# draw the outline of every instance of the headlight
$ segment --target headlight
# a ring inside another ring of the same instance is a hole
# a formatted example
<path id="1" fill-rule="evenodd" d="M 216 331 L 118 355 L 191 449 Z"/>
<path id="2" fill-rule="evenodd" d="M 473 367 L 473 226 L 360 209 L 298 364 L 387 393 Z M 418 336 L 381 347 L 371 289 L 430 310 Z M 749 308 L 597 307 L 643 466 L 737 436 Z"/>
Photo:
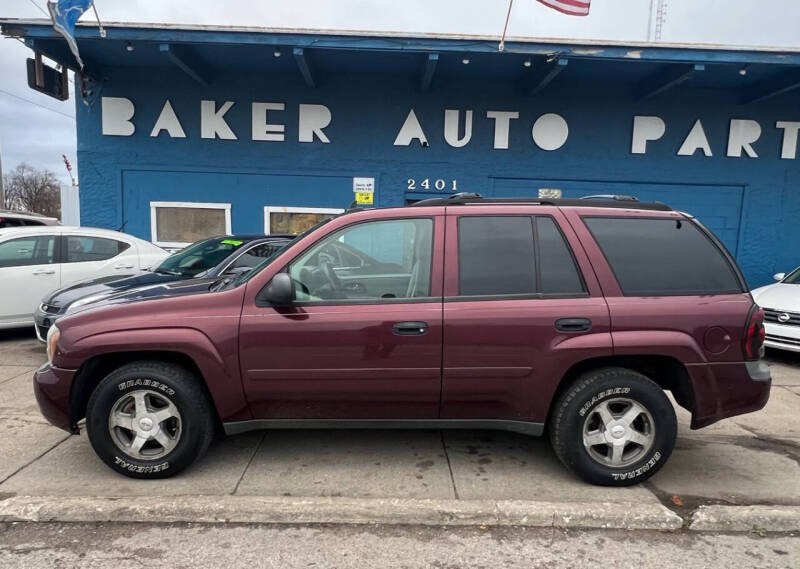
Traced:
<path id="1" fill-rule="evenodd" d="M 52 363 L 54 354 L 56 350 L 57 344 L 60 338 L 60 331 L 55 324 L 49 328 L 46 339 L 47 351 L 48 362 Z"/>

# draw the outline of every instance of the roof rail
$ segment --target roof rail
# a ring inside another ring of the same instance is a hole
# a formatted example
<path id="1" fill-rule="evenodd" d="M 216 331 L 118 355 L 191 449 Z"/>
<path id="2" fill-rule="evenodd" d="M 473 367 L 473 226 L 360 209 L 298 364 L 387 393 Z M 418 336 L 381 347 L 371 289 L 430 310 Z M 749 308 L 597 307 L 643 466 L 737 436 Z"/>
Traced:
<path id="1" fill-rule="evenodd" d="M 637 197 L 629 195 L 609 194 L 599 194 L 597 195 L 582 196 L 580 199 L 605 199 L 621 201 L 632 201 L 637 202 L 639 201 Z"/>
<path id="2" fill-rule="evenodd" d="M 575 199 L 561 199 L 519 198 L 483 197 L 478 194 L 462 193 L 443 198 L 433 198 L 422 200 L 411 205 L 410 207 L 425 206 L 478 205 L 520 204 L 565 207 L 592 207 L 638 209 L 660 211 L 673 211 L 672 207 L 660 202 L 641 202 L 631 196 L 619 196 L 611 198 L 603 196 L 591 196 Z"/>

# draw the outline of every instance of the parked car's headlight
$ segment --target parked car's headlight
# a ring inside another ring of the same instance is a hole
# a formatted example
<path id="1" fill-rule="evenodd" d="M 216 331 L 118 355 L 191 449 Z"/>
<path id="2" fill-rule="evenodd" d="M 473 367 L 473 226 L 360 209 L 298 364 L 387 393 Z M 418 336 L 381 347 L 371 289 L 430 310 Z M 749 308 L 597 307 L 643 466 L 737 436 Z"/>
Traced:
<path id="1" fill-rule="evenodd" d="M 53 358 L 58 342 L 60 338 L 60 331 L 57 326 L 54 324 L 49 328 L 46 339 L 47 351 L 48 362 L 52 364 Z"/>

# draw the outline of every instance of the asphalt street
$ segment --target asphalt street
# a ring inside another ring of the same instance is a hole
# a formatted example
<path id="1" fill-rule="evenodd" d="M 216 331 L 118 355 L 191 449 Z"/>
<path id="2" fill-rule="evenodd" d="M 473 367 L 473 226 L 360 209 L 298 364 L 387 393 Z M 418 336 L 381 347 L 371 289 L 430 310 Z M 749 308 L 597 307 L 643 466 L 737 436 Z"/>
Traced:
<path id="1" fill-rule="evenodd" d="M 79 567 L 90 568 L 138 569 L 142 567 L 199 568 L 274 568 L 278 569 L 339 568 L 432 568 L 446 569 L 469 568 L 571 569 L 608 567 L 630 569 L 670 567 L 685 569 L 744 567 L 751 569 L 797 569 L 800 565 L 800 540 L 796 536 L 746 534 L 718 535 L 638 531 L 594 531 L 484 527 L 358 526 L 173 525 L 129 524 L 86 525 L 82 524 L 0 524 L 0 568 L 46 569 Z"/>

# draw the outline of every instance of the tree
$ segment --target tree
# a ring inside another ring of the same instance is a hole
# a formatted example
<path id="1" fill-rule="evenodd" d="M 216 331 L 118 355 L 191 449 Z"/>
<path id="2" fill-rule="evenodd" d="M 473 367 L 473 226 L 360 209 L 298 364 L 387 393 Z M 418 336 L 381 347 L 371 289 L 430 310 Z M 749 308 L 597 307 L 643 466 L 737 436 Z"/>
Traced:
<path id="1" fill-rule="evenodd" d="M 22 210 L 41 214 L 52 217 L 60 217 L 61 212 L 60 195 L 60 185 L 54 173 L 48 170 L 39 170 L 25 163 L 21 163 L 4 177 L 5 199 L 5 207 L 12 210 Z"/>

